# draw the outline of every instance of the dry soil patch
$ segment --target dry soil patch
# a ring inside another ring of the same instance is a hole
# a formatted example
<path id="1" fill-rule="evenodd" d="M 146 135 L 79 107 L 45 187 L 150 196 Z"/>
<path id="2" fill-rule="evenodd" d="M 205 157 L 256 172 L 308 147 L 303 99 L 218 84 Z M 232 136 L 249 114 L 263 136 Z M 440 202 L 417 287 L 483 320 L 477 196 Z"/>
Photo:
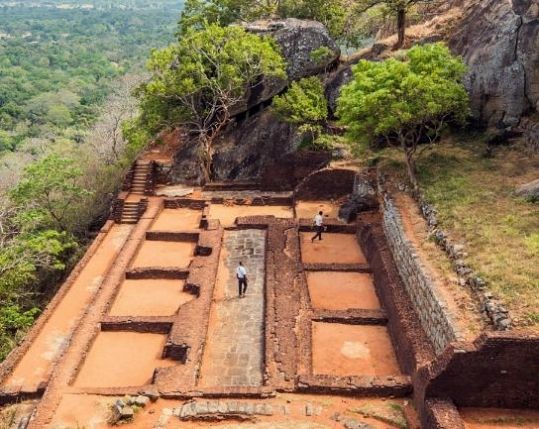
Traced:
<path id="1" fill-rule="evenodd" d="M 129 332 L 100 332 L 89 352 L 75 383 L 76 387 L 118 387 L 141 386 L 151 383 L 154 371 L 157 367 L 166 367 L 176 365 L 174 361 L 161 359 L 166 339 L 166 335 Z"/>
<path id="2" fill-rule="evenodd" d="M 324 374 L 340 376 L 379 376 L 400 375 L 400 371 L 387 329 L 385 327 L 375 326 L 346 325 L 342 324 L 313 322 L 312 344 L 313 372 L 317 374 Z"/>
<path id="3" fill-rule="evenodd" d="M 210 207 L 210 217 L 214 219 L 219 219 L 221 224 L 225 227 L 233 227 L 237 218 L 239 217 L 258 216 L 274 216 L 277 218 L 293 218 L 293 211 L 291 207 L 285 206 L 262 206 L 240 205 L 232 205 L 230 206 L 222 204 L 212 204 Z"/>
<path id="4" fill-rule="evenodd" d="M 122 285 L 113 305 L 110 311 L 110 316 L 167 316 L 174 315 L 182 305 L 194 299 L 193 295 L 183 291 L 184 280 L 148 279 L 150 280 L 125 280 Z"/>
<path id="5" fill-rule="evenodd" d="M 339 207 L 338 205 L 329 201 L 298 201 L 295 208 L 296 212 L 296 218 L 302 218 L 313 219 L 316 214 L 320 211 L 322 211 L 324 215 L 330 218 L 338 218 Z"/>
<path id="6" fill-rule="evenodd" d="M 465 429 L 535 429 L 539 428 L 539 411 L 525 410 L 488 409 L 479 409 L 470 408 L 460 410 L 460 413 L 465 423 Z"/>
<path id="7" fill-rule="evenodd" d="M 365 273 L 341 272 L 307 272 L 307 280 L 311 302 L 314 308 L 334 310 L 359 309 L 381 309 L 380 303 L 376 294 L 371 274 Z"/>
<path id="8" fill-rule="evenodd" d="M 151 231 L 182 231 L 198 229 L 200 226 L 200 222 L 202 214 L 199 210 L 188 209 L 164 209 L 158 216 L 156 220 L 151 227 Z"/>
<path id="9" fill-rule="evenodd" d="M 145 240 L 135 257 L 132 268 L 146 267 L 153 267 L 184 268 L 188 266 L 194 255 L 195 243 L 189 242 L 178 242 L 156 241 Z"/>
<path id="10" fill-rule="evenodd" d="M 354 234 L 341 234 L 331 233 L 323 234 L 323 239 L 320 241 L 311 242 L 311 238 L 315 233 L 308 232 L 300 234 L 302 258 L 303 263 L 324 263 L 347 264 L 366 264 L 367 260 L 360 247 Z"/>

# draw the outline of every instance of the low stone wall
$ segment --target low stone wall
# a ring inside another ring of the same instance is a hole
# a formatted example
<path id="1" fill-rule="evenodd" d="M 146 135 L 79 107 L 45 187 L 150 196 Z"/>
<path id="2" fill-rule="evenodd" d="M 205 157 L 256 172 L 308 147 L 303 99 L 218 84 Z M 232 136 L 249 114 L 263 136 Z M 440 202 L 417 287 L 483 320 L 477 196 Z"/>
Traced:
<path id="1" fill-rule="evenodd" d="M 426 399 L 437 398 L 451 398 L 457 407 L 527 408 L 536 410 L 539 406 L 539 336 L 525 335 L 509 332 L 489 332 L 482 335 L 472 343 L 454 343 L 449 347 L 431 363 L 419 369 L 415 386 L 419 407 Z"/>
<path id="2" fill-rule="evenodd" d="M 386 237 L 394 257 L 395 262 L 404 285 L 423 328 L 434 347 L 437 354 L 441 353 L 449 343 L 457 340 L 459 334 L 447 311 L 446 306 L 436 291 L 436 287 L 427 270 L 423 265 L 413 245 L 408 239 L 405 232 L 401 217 L 390 195 L 384 194 L 382 202 L 383 207 L 383 226 Z"/>

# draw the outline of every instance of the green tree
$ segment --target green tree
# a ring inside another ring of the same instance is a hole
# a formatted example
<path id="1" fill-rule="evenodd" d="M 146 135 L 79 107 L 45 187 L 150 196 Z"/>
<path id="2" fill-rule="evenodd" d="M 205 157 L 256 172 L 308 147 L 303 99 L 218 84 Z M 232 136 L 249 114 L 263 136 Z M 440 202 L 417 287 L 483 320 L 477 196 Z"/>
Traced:
<path id="1" fill-rule="evenodd" d="M 419 143 L 425 138 L 430 144 L 437 140 L 444 126 L 451 120 L 461 124 L 465 122 L 469 109 L 468 95 L 462 82 L 466 69 L 461 59 L 452 55 L 447 47 L 441 43 L 422 46 L 416 46 L 409 50 L 403 60 L 389 59 L 383 62 L 371 62 L 363 60 L 354 67 L 354 79 L 342 89 L 338 102 L 337 114 L 343 124 L 347 125 L 349 134 L 359 142 L 370 143 L 380 137 L 384 137 L 388 143 L 400 147 L 405 154 L 409 177 L 413 187 L 418 188 L 415 169 L 415 156 Z"/>
<path id="2" fill-rule="evenodd" d="M 318 21 L 326 25 L 332 35 L 338 38 L 343 35 L 347 13 L 347 6 L 344 0 L 219 0 L 187 0 L 179 22 L 179 34 L 184 34 L 189 28 L 201 29 L 207 24 L 217 24 L 223 27 L 236 22 L 247 21 L 263 18 L 289 18 L 310 19 Z"/>
<path id="3" fill-rule="evenodd" d="M 52 154 L 35 163 L 31 164 L 26 168 L 18 185 L 11 191 L 10 195 L 15 204 L 25 207 L 20 215 L 22 223 L 32 223 L 55 227 L 62 231 L 73 232 L 79 226 L 77 220 L 77 205 L 92 193 L 79 185 L 81 170 L 72 159 L 65 158 Z"/>
<path id="4" fill-rule="evenodd" d="M 166 129 L 182 126 L 197 134 L 200 146 L 200 157 L 205 180 L 211 180 L 212 172 L 213 151 L 212 144 L 215 138 L 228 123 L 234 108 L 244 101 L 247 90 L 255 88 L 262 83 L 261 77 L 286 79 L 286 74 L 284 61 L 273 40 L 248 33 L 239 26 L 222 27 L 212 24 L 199 31 L 191 29 L 176 43 L 164 49 L 154 51 L 147 65 L 153 74 L 150 81 L 139 88 L 142 114 L 141 122 L 155 134 Z"/>
<path id="5" fill-rule="evenodd" d="M 310 134 L 313 141 L 320 135 L 327 123 L 328 113 L 328 106 L 324 91 L 324 87 L 321 81 L 318 77 L 309 77 L 293 83 L 285 94 L 275 97 L 273 103 L 273 110 L 280 118 L 287 122 L 299 126 L 299 131 Z"/>
<path id="6" fill-rule="evenodd" d="M 356 8 L 356 12 L 363 13 L 376 6 L 384 6 L 387 12 L 395 16 L 397 21 L 397 42 L 394 47 L 394 49 L 401 49 L 405 40 L 406 22 L 406 18 L 409 11 L 412 7 L 418 4 L 425 4 L 432 3 L 439 0 L 357 0 Z"/>

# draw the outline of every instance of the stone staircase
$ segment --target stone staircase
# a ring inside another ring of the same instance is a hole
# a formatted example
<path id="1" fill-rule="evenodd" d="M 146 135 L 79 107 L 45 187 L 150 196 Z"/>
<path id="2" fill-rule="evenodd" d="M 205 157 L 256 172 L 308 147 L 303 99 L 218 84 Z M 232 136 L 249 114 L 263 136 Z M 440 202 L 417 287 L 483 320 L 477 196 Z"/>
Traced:
<path id="1" fill-rule="evenodd" d="M 131 186 L 131 193 L 136 194 L 144 195 L 146 192 L 148 177 L 151 172 L 151 163 L 145 162 L 137 161 L 135 167 L 132 179 Z"/>
<path id="2" fill-rule="evenodd" d="M 139 221 L 140 213 L 139 202 L 125 202 L 123 208 L 120 222 L 123 224 L 135 224 Z"/>

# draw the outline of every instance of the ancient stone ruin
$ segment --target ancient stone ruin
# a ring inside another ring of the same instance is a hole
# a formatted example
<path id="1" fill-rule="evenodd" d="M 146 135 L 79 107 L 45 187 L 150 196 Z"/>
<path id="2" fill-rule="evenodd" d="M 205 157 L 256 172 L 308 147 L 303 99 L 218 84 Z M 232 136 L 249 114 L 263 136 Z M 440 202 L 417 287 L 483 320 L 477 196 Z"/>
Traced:
<path id="1" fill-rule="evenodd" d="M 170 171 L 170 160 L 157 159 L 149 152 L 133 168 L 105 226 L 24 341 L 0 367 L 0 403 L 23 403 L 27 406 L 19 421 L 19 428 L 107 428 L 120 424 L 127 428 L 289 428 L 491 428 L 472 424 L 479 412 L 503 418 L 503 408 L 518 409 L 539 425 L 537 413 L 522 410 L 539 407 L 539 339 L 499 330 L 485 314 L 473 336 L 454 321 L 456 312 L 417 254 L 406 227 L 406 219 L 382 179 L 368 171 L 359 174 L 353 169 L 315 166 L 301 178 L 289 178 L 296 188 L 286 191 L 263 189 L 259 182 L 214 183 L 205 187 L 169 186 L 162 182 L 163 171 Z M 241 260 L 249 272 L 247 297 L 238 298 L 235 270 Z M 327 228 L 322 241 L 312 242 L 312 216 L 322 210 Z"/>

